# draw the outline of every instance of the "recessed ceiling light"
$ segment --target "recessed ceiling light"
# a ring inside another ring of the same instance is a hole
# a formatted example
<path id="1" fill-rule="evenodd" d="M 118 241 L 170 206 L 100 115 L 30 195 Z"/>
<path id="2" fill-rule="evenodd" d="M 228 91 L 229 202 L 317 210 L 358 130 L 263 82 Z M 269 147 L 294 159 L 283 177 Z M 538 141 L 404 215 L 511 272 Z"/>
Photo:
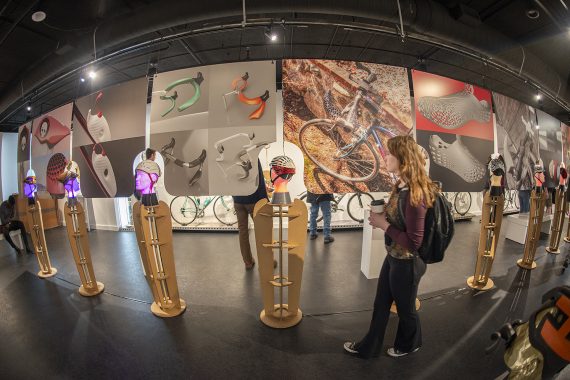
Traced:
<path id="1" fill-rule="evenodd" d="M 542 95 L 539 93 L 537 93 L 536 96 L 536 100 L 538 100 L 538 101 L 542 99 Z"/>
<path id="2" fill-rule="evenodd" d="M 31 17 L 34 22 L 41 22 L 45 20 L 47 16 L 45 12 L 43 11 L 37 11 L 33 13 Z"/>
<path id="3" fill-rule="evenodd" d="M 85 78 L 81 77 L 80 76 L 80 81 L 83 82 L 85 82 Z"/>
<path id="4" fill-rule="evenodd" d="M 26 109 L 28 112 L 32 110 L 32 108 L 29 104 L 26 108 Z"/>
<path id="5" fill-rule="evenodd" d="M 96 78 L 97 74 L 95 71 L 91 70 L 88 74 L 89 78 L 93 79 Z"/>

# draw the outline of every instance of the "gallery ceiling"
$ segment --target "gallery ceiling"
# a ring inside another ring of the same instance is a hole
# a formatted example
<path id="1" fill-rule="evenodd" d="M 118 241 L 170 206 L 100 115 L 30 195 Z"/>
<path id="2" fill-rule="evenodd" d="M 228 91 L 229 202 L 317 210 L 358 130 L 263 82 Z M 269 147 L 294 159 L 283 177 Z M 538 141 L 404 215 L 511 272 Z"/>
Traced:
<path id="1" fill-rule="evenodd" d="M 14 131 L 26 120 L 99 88 L 144 76 L 151 71 L 166 71 L 186 67 L 249 60 L 282 59 L 291 57 L 368 61 L 424 70 L 483 86 L 538 107 L 564 121 L 570 121 L 570 2 L 566 0 L 389 0 L 382 1 L 304 0 L 262 1 L 256 0 L 212 0 L 204 2 L 192 2 L 169 0 L 48 0 L 0 0 L 0 131 Z M 46 19 L 36 23 L 31 17 L 39 11 L 45 12 Z M 98 73 L 96 78 L 88 79 L 91 69 Z M 277 33 L 276 42 L 267 37 L 270 33 Z"/>

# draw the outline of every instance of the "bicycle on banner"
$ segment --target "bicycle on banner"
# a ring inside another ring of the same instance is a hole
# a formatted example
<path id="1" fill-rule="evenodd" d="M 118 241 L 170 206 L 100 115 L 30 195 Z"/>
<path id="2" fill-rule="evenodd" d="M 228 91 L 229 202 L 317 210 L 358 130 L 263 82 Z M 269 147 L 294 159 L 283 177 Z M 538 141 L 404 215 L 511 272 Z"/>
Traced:
<path id="1" fill-rule="evenodd" d="M 356 63 L 357 68 L 367 73 L 367 77 L 363 80 L 356 79 L 351 72 L 349 79 L 357 84 L 358 88 L 354 99 L 340 112 L 333 103 L 333 98 L 330 90 L 325 93 L 323 100 L 324 105 L 332 119 L 313 119 L 306 122 L 299 130 L 299 140 L 300 146 L 305 155 L 318 167 L 326 173 L 340 180 L 351 182 L 362 182 L 371 180 L 378 175 L 380 167 L 380 155 L 385 162 L 387 151 L 384 140 L 397 136 L 395 132 L 381 125 L 376 117 L 368 127 L 361 126 L 357 120 L 361 110 L 361 105 L 367 108 L 375 116 L 383 113 L 381 106 L 369 96 L 373 89 L 371 84 L 377 80 L 377 76 L 368 68 L 360 63 Z M 375 144 L 375 148 L 370 141 L 371 135 Z"/>
<path id="2" fill-rule="evenodd" d="M 347 203 L 347 211 L 350 218 L 359 223 L 363 223 L 364 219 L 364 211 L 370 208 L 370 205 L 374 198 L 371 194 L 364 192 L 358 192 L 360 193 L 355 193 L 350 196 Z M 334 199 L 331 203 L 331 213 L 341 212 L 345 210 L 338 206 L 342 200 L 347 194 L 341 194 L 339 195 L 334 195 Z M 307 193 L 306 191 L 298 195 L 299 199 L 306 202 Z M 317 219 L 319 223 L 323 218 L 321 213 Z M 311 205 L 307 203 L 308 209 Z"/>
<path id="3" fill-rule="evenodd" d="M 224 225 L 231 226 L 237 223 L 237 217 L 235 212 L 233 198 L 230 196 L 203 197 L 185 196 L 177 196 L 170 202 L 170 209 L 172 217 L 177 223 L 183 226 L 187 226 L 194 222 L 198 218 L 203 218 L 206 210 L 210 204 L 213 204 L 213 212 L 216 219 Z"/>
<path id="4" fill-rule="evenodd" d="M 461 216 L 463 216 L 467 214 L 471 208 L 472 200 L 471 194 L 468 192 L 443 192 L 443 194 L 450 203 L 453 204 L 455 213 Z"/>

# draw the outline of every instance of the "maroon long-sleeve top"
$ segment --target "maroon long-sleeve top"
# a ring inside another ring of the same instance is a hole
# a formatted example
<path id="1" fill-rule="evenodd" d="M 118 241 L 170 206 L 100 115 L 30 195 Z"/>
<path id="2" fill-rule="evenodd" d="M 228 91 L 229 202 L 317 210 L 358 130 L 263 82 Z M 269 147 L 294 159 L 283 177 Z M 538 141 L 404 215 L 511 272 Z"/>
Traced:
<path id="1" fill-rule="evenodd" d="M 424 233 L 425 217 L 427 209 L 423 202 L 417 206 L 413 206 L 410 204 L 409 193 L 405 201 L 405 205 L 404 216 L 406 229 L 405 231 L 399 230 L 396 226 L 391 225 L 387 228 L 386 233 L 394 242 L 413 253 L 418 250 L 423 240 Z"/>

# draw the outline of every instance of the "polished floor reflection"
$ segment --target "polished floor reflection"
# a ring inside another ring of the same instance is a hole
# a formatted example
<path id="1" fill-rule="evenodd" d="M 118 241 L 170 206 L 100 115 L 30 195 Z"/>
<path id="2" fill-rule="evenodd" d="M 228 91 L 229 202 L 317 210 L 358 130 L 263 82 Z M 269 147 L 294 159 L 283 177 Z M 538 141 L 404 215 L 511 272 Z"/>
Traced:
<path id="1" fill-rule="evenodd" d="M 180 295 L 188 302 L 188 310 L 180 317 L 163 321 L 150 313 L 151 294 L 143 277 L 135 235 L 131 232 L 92 231 L 89 236 L 96 277 L 105 284 L 105 294 L 89 299 L 78 295 L 79 279 L 64 228 L 47 231 L 46 236 L 52 263 L 59 270 L 55 277 L 43 281 L 36 276 L 37 264 L 36 257 L 16 255 L 4 241 L 0 246 L 0 378 L 25 379 L 198 378 L 313 378 L 492 379 L 504 372 L 501 350 L 487 356 L 484 352 L 492 332 L 506 321 L 527 317 L 540 303 L 541 294 L 554 286 L 569 283 L 570 273 L 562 273 L 562 263 L 568 251 L 563 244 L 561 256 L 548 255 L 543 251 L 547 240 L 542 240 L 537 252 L 538 269 L 530 272 L 519 269 L 515 261 L 522 256 L 523 246 L 501 239 L 492 274 L 496 287 L 484 294 L 467 289 L 465 281 L 473 272 L 479 225 L 476 221 L 457 223 L 456 236 L 444 262 L 430 266 L 420 288 L 424 348 L 417 353 L 397 360 L 384 356 L 367 361 L 348 356 L 341 347 L 345 340 L 359 338 L 368 328 L 377 280 L 367 280 L 360 272 L 361 231 L 335 232 L 336 242 L 325 246 L 321 238 L 308 242 L 300 304 L 306 317 L 297 327 L 282 331 L 269 329 L 258 321 L 261 304 L 257 270 L 245 271 L 238 249 L 237 233 L 173 233 Z M 394 339 L 396 319 L 392 317 L 385 341 L 386 349 Z"/>

